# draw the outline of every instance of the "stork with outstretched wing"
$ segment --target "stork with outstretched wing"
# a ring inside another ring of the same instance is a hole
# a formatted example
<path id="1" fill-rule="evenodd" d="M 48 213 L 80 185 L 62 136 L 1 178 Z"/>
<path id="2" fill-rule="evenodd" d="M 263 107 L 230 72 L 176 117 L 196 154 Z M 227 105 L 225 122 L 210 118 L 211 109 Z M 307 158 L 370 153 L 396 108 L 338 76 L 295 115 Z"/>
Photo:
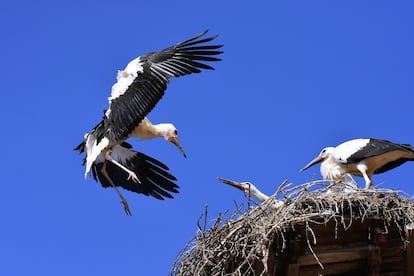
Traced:
<path id="1" fill-rule="evenodd" d="M 213 70 L 214 68 L 204 63 L 221 60 L 215 56 L 222 53 L 219 49 L 222 45 L 207 45 L 218 36 L 204 37 L 208 31 L 204 31 L 196 36 L 160 51 L 150 53 L 140 56 L 129 62 L 125 69 L 117 73 L 117 82 L 113 85 L 111 95 L 109 99 L 109 107 L 105 112 L 102 121 L 86 135 L 84 141 L 78 145 L 75 149 L 86 153 L 85 163 L 86 167 L 85 176 L 89 175 L 92 169 L 102 185 L 109 185 L 117 190 L 122 200 L 125 210 L 129 212 L 128 204 L 117 189 L 117 185 L 125 188 L 126 183 L 142 184 L 144 180 L 139 176 L 146 174 L 140 171 L 140 167 L 130 165 L 135 155 L 141 156 L 138 163 L 143 163 L 144 171 L 148 169 L 145 164 L 148 156 L 144 157 L 139 153 L 122 146 L 125 140 L 131 137 L 138 137 L 143 140 L 160 137 L 176 145 L 185 157 L 186 155 L 179 141 L 177 130 L 173 124 L 167 123 L 153 125 L 146 116 L 155 106 L 163 96 L 167 87 L 170 78 L 183 76 L 195 73 L 200 73 L 202 69 Z M 125 177 L 124 181 L 119 177 L 122 170 Z M 115 167 L 118 167 L 117 172 L 113 172 Z"/>

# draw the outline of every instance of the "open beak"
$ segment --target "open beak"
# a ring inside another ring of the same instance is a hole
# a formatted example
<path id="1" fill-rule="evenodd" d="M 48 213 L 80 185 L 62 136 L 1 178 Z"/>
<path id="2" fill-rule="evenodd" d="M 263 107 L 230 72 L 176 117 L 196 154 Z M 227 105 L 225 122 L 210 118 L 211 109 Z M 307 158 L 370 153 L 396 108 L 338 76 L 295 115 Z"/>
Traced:
<path id="1" fill-rule="evenodd" d="M 302 172 L 312 166 L 323 161 L 326 158 L 320 157 L 322 156 L 318 156 L 310 162 L 304 167 L 299 171 Z"/>
<path id="2" fill-rule="evenodd" d="M 177 147 L 180 151 L 184 157 L 185 158 L 187 157 L 185 152 L 178 138 L 179 137 L 174 136 L 170 136 L 166 139 L 170 142 L 177 146 Z"/>
<path id="3" fill-rule="evenodd" d="M 242 191 L 244 191 L 244 189 L 242 185 L 238 182 L 226 179 L 220 178 L 218 178 L 218 182 L 219 181 L 223 183 L 227 184 L 241 190 Z"/>

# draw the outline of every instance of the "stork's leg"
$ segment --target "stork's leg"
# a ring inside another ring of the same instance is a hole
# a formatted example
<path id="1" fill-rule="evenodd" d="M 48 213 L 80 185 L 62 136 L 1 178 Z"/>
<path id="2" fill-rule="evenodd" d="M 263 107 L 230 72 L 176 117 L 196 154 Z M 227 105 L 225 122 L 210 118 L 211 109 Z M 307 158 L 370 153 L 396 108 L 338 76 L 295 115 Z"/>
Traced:
<path id="1" fill-rule="evenodd" d="M 371 179 L 372 175 L 368 175 L 367 170 L 367 168 L 365 164 L 362 163 L 357 165 L 357 168 L 361 173 L 364 178 L 366 184 L 365 186 L 365 190 L 369 190 L 372 186 L 372 181 Z"/>
<path id="2" fill-rule="evenodd" d="M 366 173 L 363 176 L 366 182 L 366 186 L 365 188 L 366 190 L 373 189 L 375 190 L 375 187 L 373 186 L 372 179 L 372 175 L 370 175 Z"/>
<path id="3" fill-rule="evenodd" d="M 101 170 L 102 175 L 105 177 L 118 194 L 124 207 L 126 214 L 131 216 L 132 214 L 129 208 L 128 204 L 126 200 L 121 193 L 108 174 L 106 170 L 107 159 L 106 161 L 105 159 L 103 166 Z"/>
<path id="4" fill-rule="evenodd" d="M 141 183 L 140 181 L 134 172 L 130 170 L 112 158 L 110 154 L 111 152 L 111 150 L 107 150 L 105 154 L 105 159 L 111 162 L 128 173 L 128 177 L 127 180 L 131 180 L 135 182 L 136 183 L 140 184 Z"/>

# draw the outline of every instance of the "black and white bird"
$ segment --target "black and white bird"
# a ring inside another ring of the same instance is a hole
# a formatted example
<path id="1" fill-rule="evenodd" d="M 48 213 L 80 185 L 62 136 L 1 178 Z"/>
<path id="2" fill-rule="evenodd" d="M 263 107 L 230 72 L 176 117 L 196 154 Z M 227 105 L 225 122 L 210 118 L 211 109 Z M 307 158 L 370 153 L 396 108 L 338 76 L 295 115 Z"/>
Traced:
<path id="1" fill-rule="evenodd" d="M 414 161 L 414 150 L 412 146 L 408 144 L 399 144 L 388 141 L 371 138 L 348 140 L 336 147 L 327 147 L 322 150 L 318 156 L 300 170 L 303 171 L 316 164 L 322 162 L 321 169 L 321 173 L 324 179 L 329 180 L 342 180 L 348 173 L 355 176 L 360 176 L 364 178 L 365 182 L 365 189 L 371 188 L 372 184 L 372 175 L 382 173 L 397 167 L 408 161 Z"/>
<path id="2" fill-rule="evenodd" d="M 261 202 L 263 202 L 271 198 L 259 190 L 256 186 L 249 182 L 239 182 L 231 180 L 220 178 L 218 178 L 218 181 L 227 184 L 240 190 L 244 193 L 246 197 L 251 198 L 249 197 L 253 197 L 257 199 Z M 278 208 L 284 205 L 283 201 L 278 200 L 274 199 L 273 204 L 273 208 Z"/>
<path id="3" fill-rule="evenodd" d="M 147 114 L 151 111 L 163 96 L 170 78 L 201 72 L 200 68 L 213 70 L 213 67 L 197 61 L 219 61 L 220 59 L 213 56 L 223 53 L 216 50 L 223 45 L 203 45 L 218 37 L 200 38 L 208 32 L 206 31 L 194 37 L 158 52 L 153 52 L 140 56 L 128 63 L 124 70 L 118 72 L 117 81 L 113 86 L 111 95 L 109 99 L 109 108 L 106 112 L 101 127 L 94 128 L 93 132 L 89 133 L 86 138 L 86 149 L 87 155 L 86 174 L 88 174 L 91 166 L 95 159 L 103 152 L 107 161 L 112 161 L 109 151 L 113 145 L 117 144 L 130 137 L 136 136 L 146 139 L 162 136 L 175 144 L 179 145 L 176 135 L 176 128 L 171 124 L 152 125 L 146 118 Z M 131 179 L 139 182 L 136 176 L 127 171 Z"/>
<path id="4" fill-rule="evenodd" d="M 117 186 L 110 178 L 107 171 L 108 163 L 118 167 L 126 173 L 125 181 L 131 181 L 137 183 L 143 183 L 137 174 L 138 168 L 131 169 L 124 164 L 132 161 L 114 152 L 120 144 L 130 137 L 138 137 L 143 140 L 158 137 L 163 137 L 177 146 L 185 157 L 186 155 L 179 141 L 176 128 L 171 123 L 154 125 L 145 117 L 151 111 L 163 96 L 171 77 L 178 77 L 194 73 L 200 73 L 201 69 L 214 70 L 214 68 L 204 63 L 221 60 L 215 56 L 222 53 L 219 49 L 223 45 L 206 45 L 218 36 L 202 38 L 208 31 L 204 31 L 196 36 L 160 51 L 150 53 L 140 56 L 129 62 L 125 69 L 117 73 L 117 81 L 112 87 L 112 91 L 109 100 L 109 108 L 105 112 L 103 120 L 90 132 L 86 134 L 83 142 L 75 149 L 86 153 L 85 161 L 86 165 L 85 176 L 89 175 L 92 168 L 97 166 L 97 161 L 103 160 L 101 170 L 102 175 L 113 188 Z M 124 207 L 126 203 L 123 199 Z"/>

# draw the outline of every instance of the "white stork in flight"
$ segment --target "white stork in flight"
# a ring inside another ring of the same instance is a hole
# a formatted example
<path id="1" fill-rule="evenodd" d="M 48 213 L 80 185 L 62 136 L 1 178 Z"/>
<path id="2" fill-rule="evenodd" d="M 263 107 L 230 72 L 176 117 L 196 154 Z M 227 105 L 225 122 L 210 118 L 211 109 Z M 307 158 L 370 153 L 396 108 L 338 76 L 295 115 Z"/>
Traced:
<path id="1" fill-rule="evenodd" d="M 327 147 L 322 150 L 318 156 L 301 169 L 303 171 L 319 162 L 323 162 L 321 166 L 321 173 L 324 179 L 329 180 L 342 180 L 346 174 L 364 177 L 365 183 L 365 189 L 371 188 L 372 184 L 372 175 L 382 173 L 397 167 L 408 161 L 414 161 L 414 150 L 412 146 L 408 144 L 399 144 L 388 141 L 370 138 L 364 139 L 355 139 L 347 141 L 335 147 Z"/>
<path id="2" fill-rule="evenodd" d="M 109 184 L 116 189 L 122 200 L 125 210 L 129 210 L 127 203 L 115 186 L 123 186 L 119 170 L 117 170 L 117 176 L 113 176 L 114 165 L 126 173 L 124 183 L 142 183 L 144 179 L 138 178 L 142 173 L 139 166 L 131 165 L 139 163 L 148 164 L 149 157 L 121 145 L 130 137 L 138 137 L 142 140 L 158 137 L 163 137 L 177 146 L 185 157 L 184 151 L 179 141 L 176 128 L 171 123 L 154 125 L 145 117 L 151 111 L 163 96 L 171 77 L 178 77 L 195 73 L 200 73 L 201 69 L 214 70 L 214 68 L 204 63 L 206 61 L 220 61 L 215 56 L 223 52 L 218 50 L 223 45 L 205 45 L 218 36 L 202 38 L 208 31 L 204 31 L 196 36 L 160 51 L 142 55 L 129 62 L 125 69 L 117 73 L 117 81 L 112 87 L 112 92 L 109 98 L 109 109 L 105 111 L 103 119 L 91 132 L 85 135 L 85 140 L 74 149 L 86 153 L 85 161 L 86 165 L 85 178 L 93 168 L 95 179 L 97 175 L 102 185 Z M 133 160 L 139 156 L 140 163 Z M 113 178 L 119 181 L 116 185 Z"/>
<path id="3" fill-rule="evenodd" d="M 251 198 L 249 197 L 253 197 L 257 199 L 261 202 L 263 202 L 269 199 L 269 196 L 268 196 L 259 190 L 256 186 L 249 182 L 239 182 L 231 180 L 220 178 L 218 178 L 218 181 L 227 184 L 240 190 L 244 193 L 246 197 Z M 274 199 L 273 206 L 274 208 L 278 208 L 284 205 L 283 201 L 278 200 Z"/>

